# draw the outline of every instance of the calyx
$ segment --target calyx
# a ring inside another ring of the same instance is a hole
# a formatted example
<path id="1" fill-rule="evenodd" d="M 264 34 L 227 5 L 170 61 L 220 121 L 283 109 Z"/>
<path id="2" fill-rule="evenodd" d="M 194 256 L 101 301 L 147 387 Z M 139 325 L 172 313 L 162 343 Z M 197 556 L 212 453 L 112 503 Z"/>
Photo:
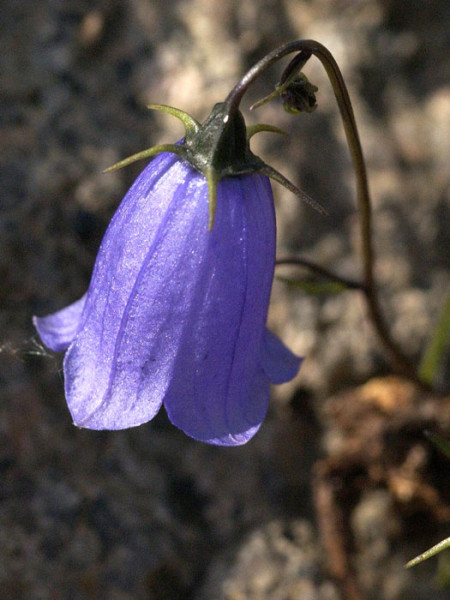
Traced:
<path id="1" fill-rule="evenodd" d="M 264 131 L 279 133 L 285 132 L 270 125 L 262 124 L 246 127 L 242 113 L 238 110 L 230 108 L 229 102 L 217 103 L 208 118 L 201 124 L 191 116 L 182 110 L 164 105 L 149 105 L 148 108 L 165 112 L 181 120 L 185 128 L 185 138 L 177 144 L 163 144 L 155 146 L 133 155 L 117 163 L 104 172 L 109 172 L 126 166 L 138 160 L 153 157 L 163 152 L 172 152 L 190 164 L 195 169 L 204 175 L 208 183 L 209 201 L 209 229 L 213 228 L 217 197 L 217 188 L 219 180 L 225 177 L 233 177 L 255 173 L 263 174 L 278 182 L 320 212 L 325 213 L 323 208 L 288 180 L 284 176 L 250 151 L 249 139 L 255 134 Z"/>

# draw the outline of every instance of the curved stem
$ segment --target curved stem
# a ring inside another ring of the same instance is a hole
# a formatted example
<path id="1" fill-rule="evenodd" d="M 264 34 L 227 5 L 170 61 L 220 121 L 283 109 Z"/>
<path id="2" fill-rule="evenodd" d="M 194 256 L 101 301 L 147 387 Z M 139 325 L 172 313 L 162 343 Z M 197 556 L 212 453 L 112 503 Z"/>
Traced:
<path id="1" fill-rule="evenodd" d="M 300 52 L 304 53 L 304 58 L 303 65 L 313 55 L 309 45 L 317 43 L 311 40 L 301 40 L 288 43 L 278 48 L 271 52 L 255 64 L 240 80 L 229 93 L 225 101 L 229 108 L 230 112 L 238 109 L 243 96 L 251 84 L 263 73 L 274 64 L 284 57 L 294 52 Z M 302 68 L 300 64 L 298 68 Z"/>
<path id="2" fill-rule="evenodd" d="M 372 214 L 367 174 L 357 127 L 349 95 L 339 67 L 330 52 L 319 42 L 312 40 L 299 40 L 284 45 L 270 53 L 251 68 L 231 91 L 226 100 L 230 111 L 237 110 L 244 94 L 253 81 L 276 62 L 287 55 L 295 52 L 299 53 L 291 62 L 281 79 L 288 77 L 288 73 L 295 69 L 297 73 L 312 55 L 316 56 L 322 64 L 331 82 L 343 122 L 345 132 L 356 176 L 358 210 L 360 214 L 361 248 L 363 267 L 363 284 L 362 288 L 368 307 L 369 314 L 375 329 L 391 360 L 397 371 L 424 387 L 417 374 L 415 367 L 392 337 L 381 310 L 374 278 L 374 256 L 372 234 Z"/>
<path id="3" fill-rule="evenodd" d="M 364 285 L 363 290 L 367 303 L 370 316 L 379 337 L 396 368 L 400 373 L 423 386 L 423 384 L 419 379 L 414 365 L 392 337 L 381 310 L 374 275 L 374 256 L 372 232 L 372 213 L 366 168 L 353 110 L 347 89 L 338 65 L 328 50 L 318 42 L 314 42 L 312 53 L 320 60 L 326 71 L 332 85 L 340 111 L 351 156 L 356 175 L 357 187 L 357 199 L 360 216 L 361 246 Z"/>

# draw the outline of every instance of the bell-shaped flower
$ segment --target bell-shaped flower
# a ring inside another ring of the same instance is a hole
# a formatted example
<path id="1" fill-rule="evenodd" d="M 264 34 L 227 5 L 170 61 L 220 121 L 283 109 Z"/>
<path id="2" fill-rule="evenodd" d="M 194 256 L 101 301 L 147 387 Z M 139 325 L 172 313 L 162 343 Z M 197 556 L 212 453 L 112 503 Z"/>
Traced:
<path id="1" fill-rule="evenodd" d="M 295 377 L 302 362 L 265 328 L 274 270 L 276 226 L 272 193 L 267 174 L 300 194 L 289 182 L 251 153 L 248 144 L 249 133 L 239 112 L 230 112 L 227 103 L 217 105 L 202 126 L 180 110 L 156 106 L 184 120 L 187 138 L 179 144 L 155 147 L 119 163 L 118 167 L 144 156 L 157 155 L 132 185 L 111 221 L 99 250 L 89 288 L 84 297 L 57 313 L 33 320 L 43 343 L 54 351 L 67 351 L 64 360 L 65 395 L 75 425 L 86 428 L 115 430 L 136 426 L 153 419 L 163 404 L 172 423 L 197 440 L 219 445 L 241 445 L 257 432 L 267 411 L 270 383 L 283 383 Z M 252 131 L 275 130 L 262 124 Z"/>
<path id="2" fill-rule="evenodd" d="M 100 248 L 88 292 L 81 299 L 61 311 L 34 321 L 43 343 L 55 351 L 67 350 L 64 361 L 65 394 L 74 422 L 77 426 L 94 429 L 121 429 L 145 423 L 154 417 L 163 403 L 171 421 L 193 438 L 214 444 L 235 445 L 245 443 L 259 428 L 267 410 L 270 381 L 280 384 L 296 375 L 301 362 L 265 327 L 274 268 L 275 246 L 275 218 L 272 194 L 268 177 L 256 174 L 225 178 L 218 183 L 215 226 L 208 230 L 208 187 L 204 176 L 173 154 L 163 153 L 153 160 L 133 184 L 110 223 Z"/>

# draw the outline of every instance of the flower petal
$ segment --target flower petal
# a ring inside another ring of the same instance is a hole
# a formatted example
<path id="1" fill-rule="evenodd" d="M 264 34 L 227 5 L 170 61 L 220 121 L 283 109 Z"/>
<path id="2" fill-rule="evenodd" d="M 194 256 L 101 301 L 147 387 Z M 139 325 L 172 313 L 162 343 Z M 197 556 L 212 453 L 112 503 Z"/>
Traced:
<path id="1" fill-rule="evenodd" d="M 274 333 L 267 329 L 265 331 L 263 348 L 261 361 L 263 369 L 273 384 L 281 384 L 291 380 L 296 376 L 304 359 L 292 353 Z"/>
<path id="2" fill-rule="evenodd" d="M 205 178 L 172 155 L 162 154 L 146 168 L 125 197 L 102 242 L 88 294 L 83 326 L 66 355 L 64 365 L 66 396 L 75 424 L 92 429 L 120 429 L 138 425 L 151 419 L 159 409 L 169 384 L 181 334 L 186 325 L 187 309 L 195 292 L 202 252 L 208 237 L 208 193 Z"/>
<path id="3" fill-rule="evenodd" d="M 53 351 L 58 352 L 66 350 L 75 336 L 79 328 L 81 317 L 86 301 L 86 294 L 72 304 L 57 312 L 43 317 L 33 317 L 33 323 L 43 343 Z"/>
<path id="4" fill-rule="evenodd" d="M 267 410 L 269 387 L 269 380 L 259 363 L 273 275 L 275 252 L 275 219 L 271 189 L 267 178 L 259 175 L 236 177 L 219 181 L 215 224 L 208 236 L 200 276 L 189 304 L 185 327 L 183 331 L 171 383 L 164 402 L 170 421 L 195 439 L 218 445 L 238 445 L 247 442 L 258 430 Z"/>

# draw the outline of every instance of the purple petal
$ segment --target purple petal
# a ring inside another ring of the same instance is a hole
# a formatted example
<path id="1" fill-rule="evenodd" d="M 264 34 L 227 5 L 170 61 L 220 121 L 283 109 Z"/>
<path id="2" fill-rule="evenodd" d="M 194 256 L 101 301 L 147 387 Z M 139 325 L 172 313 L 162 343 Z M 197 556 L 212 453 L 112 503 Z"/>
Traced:
<path id="1" fill-rule="evenodd" d="M 277 384 L 281 384 L 291 380 L 296 376 L 300 368 L 303 358 L 297 356 L 289 350 L 277 336 L 266 328 L 265 332 L 263 348 L 261 361 L 263 369 L 272 383 Z"/>
<path id="2" fill-rule="evenodd" d="M 178 342 L 179 348 L 171 383 L 164 402 L 169 417 L 174 424 L 195 439 L 218 445 L 238 445 L 247 442 L 258 430 L 267 410 L 269 382 L 259 363 L 273 275 L 275 251 L 275 219 L 270 185 L 267 178 L 257 175 L 223 179 L 219 184 L 216 215 L 214 228 L 207 236 L 200 267 L 188 276 L 197 280 L 183 306 L 186 316 L 185 326 Z M 192 244 L 192 252 L 199 252 L 204 242 Z"/>
<path id="3" fill-rule="evenodd" d="M 86 302 L 86 294 L 72 304 L 57 312 L 43 317 L 33 317 L 33 323 L 42 341 L 47 347 L 56 352 L 66 350 L 74 338 L 79 328 L 81 316 Z"/>
<path id="4" fill-rule="evenodd" d="M 208 192 L 205 178 L 173 155 L 161 154 L 146 168 L 127 194 L 113 218 L 100 248 L 83 311 L 79 311 L 75 337 L 67 352 L 64 363 L 66 398 L 76 425 L 94 429 L 123 429 L 151 420 L 164 400 L 170 420 L 190 436 L 213 444 L 236 445 L 247 442 L 258 430 L 267 410 L 269 378 L 260 361 L 274 266 L 275 244 L 275 219 L 270 185 L 266 177 L 255 175 L 224 179 L 219 183 L 217 212 L 213 232 L 208 231 Z"/>
<path id="5" fill-rule="evenodd" d="M 208 206 L 206 179 L 171 155 L 160 156 L 147 167 L 129 191 L 110 225 L 100 248 L 89 291 L 82 329 L 67 352 L 64 363 L 66 396 L 75 424 L 92 429 L 120 429 L 138 425 L 151 419 L 159 409 L 170 382 L 181 334 L 186 325 L 186 307 L 194 293 L 208 233 Z"/>

